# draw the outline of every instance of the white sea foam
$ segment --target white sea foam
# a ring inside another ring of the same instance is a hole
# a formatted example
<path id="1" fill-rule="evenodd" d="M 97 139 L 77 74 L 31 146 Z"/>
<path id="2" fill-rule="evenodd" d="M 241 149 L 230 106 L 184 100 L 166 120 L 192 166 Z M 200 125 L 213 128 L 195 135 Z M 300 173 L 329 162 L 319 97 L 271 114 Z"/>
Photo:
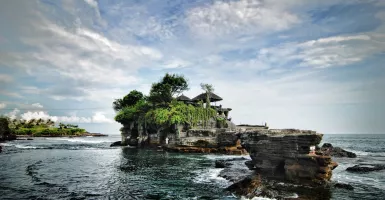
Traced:
<path id="1" fill-rule="evenodd" d="M 197 183 L 214 183 L 219 185 L 223 187 L 226 187 L 230 185 L 230 182 L 227 180 L 219 176 L 220 172 L 224 169 L 210 168 L 212 169 L 207 169 L 196 171 L 197 176 L 195 177 L 193 181 Z"/>
<path id="2" fill-rule="evenodd" d="M 1 146 L 15 146 L 13 144 L 7 143 L 0 143 Z"/>
<path id="3" fill-rule="evenodd" d="M 15 148 L 26 149 L 36 149 L 38 148 L 34 146 L 22 145 L 18 144 L 13 146 L 17 147 Z"/>
<path id="4" fill-rule="evenodd" d="M 247 159 L 251 160 L 251 159 L 249 155 L 204 155 L 204 157 L 210 160 L 215 160 L 226 159 L 241 158 L 243 157 Z"/>
<path id="5" fill-rule="evenodd" d="M 96 144 L 100 143 L 113 142 L 111 141 L 106 139 L 102 140 L 96 140 L 80 138 L 47 138 L 45 139 L 51 140 L 55 140 L 64 141 L 80 143 L 87 143 Z"/>
<path id="6" fill-rule="evenodd" d="M 241 199 L 242 200 L 276 200 L 274 199 L 273 199 L 265 197 L 255 197 L 251 199 L 247 198 L 246 198 L 242 196 Z"/>

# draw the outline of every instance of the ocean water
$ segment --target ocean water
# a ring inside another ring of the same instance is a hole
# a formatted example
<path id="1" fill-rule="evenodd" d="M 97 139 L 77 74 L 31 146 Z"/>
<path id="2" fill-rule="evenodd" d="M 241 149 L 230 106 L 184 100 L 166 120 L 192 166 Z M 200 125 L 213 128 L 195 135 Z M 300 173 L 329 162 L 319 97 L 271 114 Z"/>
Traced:
<path id="1" fill-rule="evenodd" d="M 170 153 L 156 150 L 115 147 L 109 147 L 111 142 L 119 140 L 119 135 L 100 138 L 89 137 L 85 138 L 37 138 L 31 141 L 14 141 L 1 144 L 4 152 L 0 154 L 0 199 L 238 199 L 223 190 L 232 183 L 218 176 L 221 170 L 214 168 L 214 160 L 219 159 L 231 158 L 235 156 Z M 355 174 L 344 171 L 348 167 L 360 163 L 380 163 L 385 164 L 385 135 L 325 135 L 323 141 L 356 152 L 359 157 L 354 159 L 335 159 L 340 165 L 334 170 L 333 181 L 350 184 L 354 187 L 354 191 L 349 191 L 342 189 L 331 189 L 332 199 L 385 199 L 385 171 L 373 172 L 366 174 Z"/>

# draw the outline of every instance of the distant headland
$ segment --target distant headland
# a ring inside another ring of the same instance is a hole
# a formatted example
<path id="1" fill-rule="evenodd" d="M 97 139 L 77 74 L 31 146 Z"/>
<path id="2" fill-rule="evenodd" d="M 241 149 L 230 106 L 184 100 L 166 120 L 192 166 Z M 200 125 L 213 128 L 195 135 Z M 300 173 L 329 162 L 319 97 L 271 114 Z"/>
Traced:
<path id="1" fill-rule="evenodd" d="M 59 123 L 58 126 L 55 126 L 55 122 L 49 119 L 46 120 L 42 119 L 33 119 L 29 120 L 17 119 L 12 119 L 5 117 L 0 117 L 0 141 L 13 140 L 18 138 L 39 137 L 79 137 L 92 136 L 96 137 L 103 136 L 108 136 L 103 134 L 97 133 L 89 133 L 85 129 L 77 127 L 79 126 L 77 125 Z"/>

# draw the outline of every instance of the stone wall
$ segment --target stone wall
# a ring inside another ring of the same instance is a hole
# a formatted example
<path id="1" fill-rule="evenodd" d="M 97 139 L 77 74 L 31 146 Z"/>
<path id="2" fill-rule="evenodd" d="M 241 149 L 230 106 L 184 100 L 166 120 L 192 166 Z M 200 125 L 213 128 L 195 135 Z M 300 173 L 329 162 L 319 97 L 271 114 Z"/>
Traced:
<path id="1" fill-rule="evenodd" d="M 249 152 L 252 161 L 247 163 L 249 168 L 256 170 L 265 176 L 274 178 L 283 179 L 294 182 L 323 183 L 329 181 L 331 177 L 332 171 L 337 165 L 336 163 L 331 160 L 330 156 L 324 156 L 312 154 L 310 152 L 310 147 L 318 145 L 322 139 L 323 134 L 319 134 L 313 131 L 292 129 L 272 130 L 263 129 L 259 130 L 247 131 L 241 134 L 242 146 Z"/>

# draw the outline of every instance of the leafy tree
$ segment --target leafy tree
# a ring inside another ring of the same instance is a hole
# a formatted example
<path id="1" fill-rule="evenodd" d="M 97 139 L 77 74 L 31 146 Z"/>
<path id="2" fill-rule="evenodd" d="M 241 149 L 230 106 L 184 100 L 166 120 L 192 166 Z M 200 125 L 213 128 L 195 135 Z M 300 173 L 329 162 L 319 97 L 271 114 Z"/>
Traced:
<path id="1" fill-rule="evenodd" d="M 204 90 L 206 93 L 206 107 L 209 108 L 210 106 L 210 92 L 211 94 L 214 90 L 213 86 L 210 84 L 201 83 L 200 85 L 203 91 Z"/>
<path id="2" fill-rule="evenodd" d="M 166 73 L 161 82 L 161 83 L 165 85 L 169 85 L 171 91 L 170 91 L 172 96 L 179 94 L 189 89 L 187 81 L 183 75 L 171 74 Z"/>
<path id="3" fill-rule="evenodd" d="M 121 99 L 117 99 L 113 102 L 113 106 L 114 110 L 118 111 L 124 108 L 125 107 L 131 106 L 135 105 L 138 101 L 143 100 L 144 100 L 145 97 L 144 97 L 143 93 L 140 92 L 136 90 L 132 90 L 132 91 Z"/>
<path id="4" fill-rule="evenodd" d="M 187 80 L 185 79 L 183 75 L 171 74 L 166 73 L 166 74 L 161 80 L 161 81 L 153 84 L 150 91 L 149 100 L 153 105 L 158 105 L 165 106 L 172 101 L 173 97 L 173 96 L 189 89 Z"/>

